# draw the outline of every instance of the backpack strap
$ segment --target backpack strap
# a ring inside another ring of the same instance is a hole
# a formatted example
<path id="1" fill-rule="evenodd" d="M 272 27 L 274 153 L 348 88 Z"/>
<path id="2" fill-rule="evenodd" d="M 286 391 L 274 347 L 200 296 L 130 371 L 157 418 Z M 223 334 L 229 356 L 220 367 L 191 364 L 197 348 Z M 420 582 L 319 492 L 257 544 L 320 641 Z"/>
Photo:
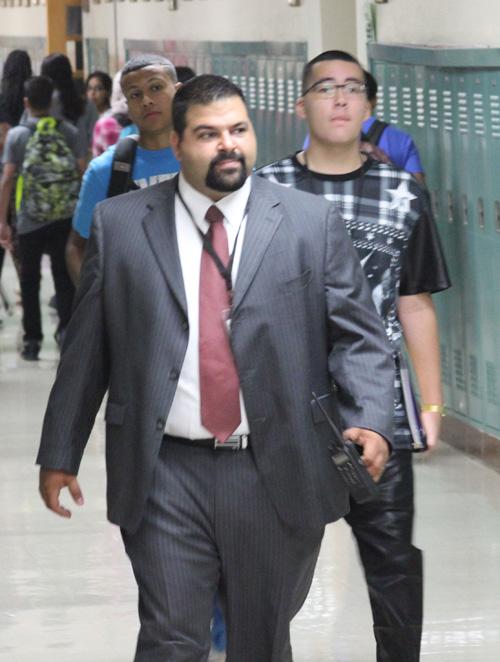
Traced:
<path id="1" fill-rule="evenodd" d="M 132 173 L 139 137 L 135 135 L 125 137 L 118 141 L 113 158 L 110 181 L 108 186 L 107 195 L 108 198 L 113 197 L 138 188 L 132 179 Z"/>
<path id="2" fill-rule="evenodd" d="M 375 119 L 370 128 L 366 134 L 364 134 L 367 142 L 370 142 L 375 145 L 378 145 L 379 142 L 383 133 L 387 127 L 389 123 L 376 119 Z"/>

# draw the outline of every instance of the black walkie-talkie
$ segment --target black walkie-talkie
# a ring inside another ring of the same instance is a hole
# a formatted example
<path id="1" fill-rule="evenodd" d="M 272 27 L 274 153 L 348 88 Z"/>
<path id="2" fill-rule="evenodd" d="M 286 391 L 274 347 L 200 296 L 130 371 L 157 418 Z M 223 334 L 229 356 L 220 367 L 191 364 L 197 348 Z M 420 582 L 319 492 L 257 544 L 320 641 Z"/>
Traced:
<path id="1" fill-rule="evenodd" d="M 333 444 L 329 446 L 332 460 L 349 490 L 352 497 L 357 503 L 364 503 L 374 499 L 378 496 L 378 489 L 376 484 L 370 475 L 362 461 L 359 450 L 361 447 L 348 440 L 344 440 L 337 427 L 321 402 L 317 396 L 313 391 L 312 395 L 315 402 L 332 430 L 333 436 Z"/>

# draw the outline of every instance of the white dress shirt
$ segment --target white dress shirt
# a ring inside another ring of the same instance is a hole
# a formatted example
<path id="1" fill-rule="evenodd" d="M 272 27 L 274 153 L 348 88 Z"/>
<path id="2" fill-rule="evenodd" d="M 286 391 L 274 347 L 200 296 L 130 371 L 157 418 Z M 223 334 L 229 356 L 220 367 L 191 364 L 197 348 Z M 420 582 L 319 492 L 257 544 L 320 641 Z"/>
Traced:
<path id="1" fill-rule="evenodd" d="M 204 234 L 208 231 L 209 225 L 205 218 L 208 208 L 215 204 L 224 216 L 223 222 L 227 233 L 229 254 L 235 249 L 232 270 L 233 287 L 236 281 L 247 219 L 246 212 L 251 186 L 250 176 L 241 188 L 223 198 L 216 203 L 192 187 L 181 173 L 179 177 L 179 191 L 192 216 L 187 212 L 178 194 L 175 200 L 175 218 L 177 239 L 187 304 L 189 328 L 189 341 L 177 388 L 165 426 L 165 434 L 192 439 L 208 438 L 213 436 L 201 423 L 199 371 L 199 287 L 202 250 L 202 240 L 195 223 Z M 241 391 L 240 400 L 241 422 L 234 434 L 249 434 L 249 426 Z"/>

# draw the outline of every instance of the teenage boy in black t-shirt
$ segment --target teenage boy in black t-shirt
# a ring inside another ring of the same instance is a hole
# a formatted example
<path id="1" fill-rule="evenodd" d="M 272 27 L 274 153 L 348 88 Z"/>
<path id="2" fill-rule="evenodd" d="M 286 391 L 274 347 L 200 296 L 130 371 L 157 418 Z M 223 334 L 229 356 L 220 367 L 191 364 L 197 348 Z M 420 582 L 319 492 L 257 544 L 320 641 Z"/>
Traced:
<path id="1" fill-rule="evenodd" d="M 348 521 L 356 538 L 368 586 L 374 622 L 378 662 L 416 662 L 419 658 L 422 623 L 422 552 L 412 545 L 413 497 L 412 450 L 421 450 L 421 440 L 414 425 L 412 430 L 402 388 L 401 353 L 403 336 L 415 371 L 421 398 L 421 419 L 429 449 L 434 448 L 438 441 L 443 407 L 437 322 L 431 294 L 447 288 L 450 284 L 437 232 L 424 193 L 410 174 L 364 156 L 360 150 L 361 125 L 369 113 L 363 69 L 354 57 L 341 51 L 328 51 L 310 61 L 304 68 L 302 95 L 297 102 L 297 113 L 309 123 L 310 143 L 306 150 L 264 167 L 257 173 L 272 181 L 323 196 L 338 205 L 361 261 L 395 355 L 394 450 L 380 482 L 380 495 L 377 501 L 360 505 L 352 501 Z"/>

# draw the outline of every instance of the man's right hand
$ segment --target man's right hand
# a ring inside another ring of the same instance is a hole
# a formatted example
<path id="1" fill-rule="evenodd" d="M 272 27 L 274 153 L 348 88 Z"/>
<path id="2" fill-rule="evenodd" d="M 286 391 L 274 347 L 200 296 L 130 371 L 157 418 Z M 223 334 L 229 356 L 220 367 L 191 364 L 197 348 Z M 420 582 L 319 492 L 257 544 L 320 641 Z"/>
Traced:
<path id="1" fill-rule="evenodd" d="M 39 479 L 39 490 L 42 498 L 47 508 L 62 517 L 71 518 L 71 511 L 60 504 L 59 497 L 61 490 L 65 487 L 67 487 L 75 503 L 81 506 L 84 502 L 83 495 L 80 489 L 76 476 L 59 470 L 48 469 L 41 467 Z"/>

